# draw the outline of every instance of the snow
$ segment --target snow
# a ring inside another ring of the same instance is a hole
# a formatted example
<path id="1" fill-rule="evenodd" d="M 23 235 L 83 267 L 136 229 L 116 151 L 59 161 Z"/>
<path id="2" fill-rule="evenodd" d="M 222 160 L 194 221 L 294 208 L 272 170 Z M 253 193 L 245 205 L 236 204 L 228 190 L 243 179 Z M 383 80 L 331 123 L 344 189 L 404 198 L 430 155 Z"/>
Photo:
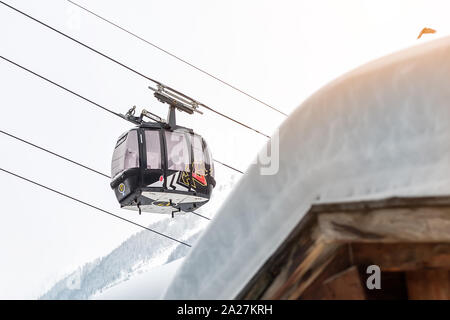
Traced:
<path id="1" fill-rule="evenodd" d="M 106 256 L 87 263 L 57 282 L 51 289 L 41 296 L 41 299 L 89 299 L 98 294 L 127 282 L 132 279 L 148 272 L 152 273 L 154 269 L 183 257 L 188 253 L 189 247 L 177 243 L 158 236 L 145 230 L 143 230 L 130 237 L 119 246 Z M 151 228 L 184 240 L 189 243 L 194 244 L 207 223 L 207 220 L 196 218 L 192 216 L 184 215 L 174 219 L 170 218 L 150 225 Z M 148 292 L 149 296 L 154 296 L 153 290 Z"/>
<path id="2" fill-rule="evenodd" d="M 126 300 L 131 299 L 135 300 L 160 299 L 181 264 L 183 258 L 171 262 L 154 268 L 153 268 L 146 272 L 135 276 L 129 280 L 121 283 L 93 296 L 92 299 L 97 300 Z"/>
<path id="3" fill-rule="evenodd" d="M 293 112 L 279 129 L 279 171 L 274 175 L 260 175 L 260 165 L 252 165 L 195 246 L 188 255 L 165 294 L 165 299 L 227 299 L 234 298 L 301 219 L 314 202 L 344 201 L 382 198 L 392 196 L 413 196 L 442 195 L 450 193 L 450 43 L 450 38 L 443 38 L 381 58 L 344 75 L 318 91 Z"/>
<path id="4" fill-rule="evenodd" d="M 152 274 L 157 267 L 167 264 L 186 256 L 190 248 L 167 239 L 146 230 L 143 230 L 126 239 L 122 244 L 105 256 L 84 264 L 58 281 L 41 295 L 39 299 L 89 299 L 113 288 L 127 288 L 127 283 L 136 277 L 139 278 L 144 274 L 148 273 Z M 194 245 L 209 221 L 187 212 L 186 214 L 176 215 L 173 220 L 168 214 L 166 219 L 150 224 L 150 228 Z M 198 210 L 199 213 L 207 217 L 214 217 L 215 213 L 231 191 L 239 178 L 238 174 L 230 174 L 228 169 L 217 167 L 216 172 L 218 182 L 209 203 Z M 172 275 L 169 271 L 165 277 L 162 273 L 161 284 L 168 284 L 171 279 Z M 148 290 L 148 299 L 154 298 L 158 290 L 154 291 Z M 113 289 L 114 296 L 118 298 L 120 289 Z M 138 299 L 144 298 L 143 289 L 137 292 L 142 292 Z M 146 282 L 142 282 L 143 288 L 147 288 Z M 122 298 L 132 297 L 127 293 Z"/>

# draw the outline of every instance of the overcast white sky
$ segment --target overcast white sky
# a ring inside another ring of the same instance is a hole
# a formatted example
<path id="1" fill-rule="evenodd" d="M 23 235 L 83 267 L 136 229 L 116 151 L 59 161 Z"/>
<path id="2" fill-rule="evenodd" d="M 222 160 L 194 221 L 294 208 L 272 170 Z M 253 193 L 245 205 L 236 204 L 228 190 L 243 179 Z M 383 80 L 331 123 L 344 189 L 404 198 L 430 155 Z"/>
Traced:
<path id="1" fill-rule="evenodd" d="M 77 0 L 82 4 L 168 50 L 288 113 L 324 84 L 343 73 L 363 63 L 398 49 L 450 34 L 449 1 L 332 1 L 229 1 L 136 1 Z M 81 264 L 106 254 L 139 229 L 0 172 L 1 189 L 0 254 L 0 298 L 34 298 L 63 275 Z M 5 62 L 0 60 L 0 128 L 109 174 L 111 154 L 117 137 L 130 127 L 127 123 Z M 141 71 L 221 111 L 269 134 L 284 120 L 282 116 L 210 78 L 80 10 L 64 0 L 7 0 L 6 2 Z M 0 54 L 50 78 L 118 112 L 124 112 L 133 105 L 149 109 L 165 117 L 166 107 L 156 102 L 147 88 L 150 83 L 7 8 L 0 5 Z M 143 224 L 168 218 L 119 210 L 108 180 L 0 134 L 0 167 L 13 171 Z M 179 124 L 193 128 L 207 139 L 216 158 L 244 170 L 264 143 L 264 138 L 206 111 L 204 115 L 184 116 L 178 112 Z M 219 183 L 226 183 L 231 172 L 217 165 Z M 415 39 L 424 26 L 435 28 L 439 33 Z"/>

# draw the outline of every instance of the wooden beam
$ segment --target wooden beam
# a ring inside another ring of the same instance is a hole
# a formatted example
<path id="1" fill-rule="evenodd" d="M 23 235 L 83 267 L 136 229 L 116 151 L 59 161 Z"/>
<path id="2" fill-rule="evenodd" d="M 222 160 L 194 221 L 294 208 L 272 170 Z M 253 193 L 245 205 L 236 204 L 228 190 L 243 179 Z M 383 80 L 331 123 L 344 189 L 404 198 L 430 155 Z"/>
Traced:
<path id="1" fill-rule="evenodd" d="M 318 219 L 319 229 L 323 240 L 327 242 L 361 242 L 386 243 L 409 242 L 450 242 L 450 207 L 420 207 L 416 208 L 399 208 L 377 209 L 362 211 L 355 211 L 345 212 L 341 211 L 329 213 L 318 213 Z"/>
<path id="2" fill-rule="evenodd" d="M 395 198 L 366 201 L 314 205 L 287 237 L 283 243 L 254 275 L 235 298 L 240 299 L 259 299 L 263 298 L 296 299 L 311 296 L 310 287 L 315 287 L 328 271 L 336 267 L 336 253 L 344 248 L 351 248 L 345 255 L 352 264 L 378 264 L 383 271 L 392 271 L 415 270 L 423 268 L 440 268 L 450 265 L 450 197 L 431 197 L 427 198 Z M 368 247 L 375 243 L 378 247 Z M 393 245 L 390 247 L 381 247 L 389 244 Z"/>
<path id="3" fill-rule="evenodd" d="M 331 277 L 324 281 L 323 285 L 326 289 L 327 295 L 323 297 L 323 299 L 332 300 L 366 300 L 365 290 L 361 282 L 360 275 L 357 266 L 353 266 Z"/>
<path id="4" fill-rule="evenodd" d="M 350 249 L 348 245 L 342 246 L 336 252 L 333 258 L 324 268 L 320 270 L 320 274 L 314 277 L 312 277 L 313 281 L 308 283 L 307 282 L 307 286 L 297 298 L 303 300 L 317 300 L 328 299 L 329 293 L 327 289 L 323 285 L 324 282 L 331 277 L 347 269 L 352 266 L 351 261 Z"/>
<path id="5" fill-rule="evenodd" d="M 297 284 L 302 281 L 303 282 L 312 275 L 311 269 L 313 264 L 317 264 L 317 261 L 326 262 L 319 258 L 323 255 L 324 245 L 319 243 L 307 249 L 307 254 L 303 258 L 298 260 L 289 262 L 289 265 L 294 265 L 295 269 L 290 272 L 282 272 L 283 277 L 278 276 L 268 289 L 266 291 L 262 297 L 262 299 L 288 299 L 292 292 L 297 290 L 298 288 Z M 279 277 L 281 281 L 277 281 Z M 291 297 L 291 299 L 295 299 L 295 297 Z"/>
<path id="6" fill-rule="evenodd" d="M 318 277 L 329 267 L 333 265 L 336 259 L 341 255 L 337 253 L 343 250 L 345 246 L 329 245 L 324 247 L 322 253 L 315 259 L 309 261 L 309 265 L 300 265 L 299 267 L 293 275 L 279 291 L 270 299 L 282 299 L 297 300 L 314 281 Z"/>
<path id="7" fill-rule="evenodd" d="M 435 270 L 429 270 L 411 271 L 407 272 L 406 277 L 409 299 L 414 300 L 446 300 L 450 299 L 449 290 L 449 271 L 445 269 L 439 269 Z"/>
<path id="8" fill-rule="evenodd" d="M 338 212 L 343 211 L 347 212 L 356 211 L 365 211 L 379 209 L 413 208 L 435 207 L 450 207 L 450 196 L 439 196 L 437 197 L 395 197 L 371 200 L 365 200 L 344 202 L 326 203 L 315 204 L 310 208 L 310 213 Z"/>
<path id="9" fill-rule="evenodd" d="M 389 272 L 410 271 L 423 269 L 440 268 L 450 268 L 450 243 L 350 243 L 354 264 L 362 266 L 366 266 L 374 264 L 379 266 L 383 272 Z"/>
<path id="10" fill-rule="evenodd" d="M 253 278 L 236 298 L 239 299 L 260 299 L 274 295 L 298 267 L 301 262 L 307 259 L 308 256 L 315 255 L 319 249 L 317 247 L 317 224 L 315 215 L 310 215 L 303 218 L 299 224 L 291 234 L 287 238 L 277 251 L 254 276 Z"/>

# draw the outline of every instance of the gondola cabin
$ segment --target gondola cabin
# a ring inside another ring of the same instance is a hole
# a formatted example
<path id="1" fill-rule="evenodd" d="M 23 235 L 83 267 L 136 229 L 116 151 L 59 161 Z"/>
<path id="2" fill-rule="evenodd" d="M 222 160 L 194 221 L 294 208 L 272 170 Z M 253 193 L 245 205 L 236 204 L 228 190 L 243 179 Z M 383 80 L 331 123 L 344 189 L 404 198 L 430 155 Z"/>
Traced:
<path id="1" fill-rule="evenodd" d="M 175 124 L 175 107 L 171 103 L 169 111 L 169 123 L 163 121 L 145 122 L 141 118 L 133 117 L 134 109 L 130 110 L 126 118 L 139 125 L 119 137 L 114 150 L 111 165 L 111 186 L 122 208 L 155 213 L 167 213 L 172 215 L 176 212 L 190 212 L 200 207 L 209 201 L 213 189 L 215 185 L 213 160 L 207 144 L 203 138 L 192 130 Z M 143 114 L 149 116 L 148 112 L 144 111 Z"/>

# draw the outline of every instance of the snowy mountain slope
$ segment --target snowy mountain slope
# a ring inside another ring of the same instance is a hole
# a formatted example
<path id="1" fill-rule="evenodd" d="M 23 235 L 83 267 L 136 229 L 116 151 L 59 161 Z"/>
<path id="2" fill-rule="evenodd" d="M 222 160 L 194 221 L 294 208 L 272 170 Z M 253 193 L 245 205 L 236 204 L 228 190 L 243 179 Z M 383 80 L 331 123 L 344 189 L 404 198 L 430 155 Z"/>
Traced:
<path id="1" fill-rule="evenodd" d="M 137 300 L 160 299 L 167 288 L 167 287 L 178 269 L 182 265 L 183 258 L 175 260 L 161 266 L 155 267 L 143 273 L 134 276 L 128 280 L 121 283 L 91 297 L 93 300 L 114 300 L 118 299 L 121 300 L 126 299 Z"/>
<path id="2" fill-rule="evenodd" d="M 127 280 L 152 268 L 176 260 L 170 255 L 174 250 L 180 253 L 176 256 L 182 256 L 186 254 L 189 248 L 181 244 L 165 240 L 160 240 L 153 234 L 144 230 L 129 238 L 118 247 L 106 256 L 89 263 L 80 268 L 60 281 L 41 297 L 41 299 L 89 299 L 92 295 L 100 292 L 123 281 Z M 194 243 L 203 228 L 205 223 L 191 217 L 183 216 L 176 219 L 178 223 L 184 221 L 183 225 L 189 229 L 183 237 L 179 237 L 185 232 L 174 232 L 175 221 L 167 222 L 163 221 L 154 224 L 150 227 L 165 233 L 172 234 L 176 237 L 180 238 L 189 243 Z"/>
<path id="3" fill-rule="evenodd" d="M 225 299 L 234 298 L 301 219 L 314 201 L 322 202 L 402 196 L 450 195 L 450 38 L 443 38 L 387 56 L 359 68 L 330 83 L 307 100 L 281 125 L 279 132 L 279 171 L 274 175 L 260 175 L 261 165 L 252 166 L 230 196 L 231 201 L 226 202 L 197 244 L 190 252 L 165 294 L 166 299 Z"/>
<path id="4" fill-rule="evenodd" d="M 56 283 L 53 287 L 40 297 L 40 299 L 88 299 L 97 294 L 120 283 L 167 263 L 182 258 L 188 253 L 190 248 L 159 236 L 146 230 L 142 230 L 123 242 L 120 246 L 104 257 L 85 264 Z M 204 228 L 208 226 L 209 221 L 189 213 L 175 216 L 174 220 L 169 217 L 149 226 L 150 228 L 184 241 L 190 244 L 194 244 L 201 234 Z M 216 171 L 218 176 L 218 182 L 210 202 L 197 212 L 208 217 L 212 217 L 225 200 L 239 178 L 237 174 L 231 174 L 227 169 L 219 167 Z"/>

